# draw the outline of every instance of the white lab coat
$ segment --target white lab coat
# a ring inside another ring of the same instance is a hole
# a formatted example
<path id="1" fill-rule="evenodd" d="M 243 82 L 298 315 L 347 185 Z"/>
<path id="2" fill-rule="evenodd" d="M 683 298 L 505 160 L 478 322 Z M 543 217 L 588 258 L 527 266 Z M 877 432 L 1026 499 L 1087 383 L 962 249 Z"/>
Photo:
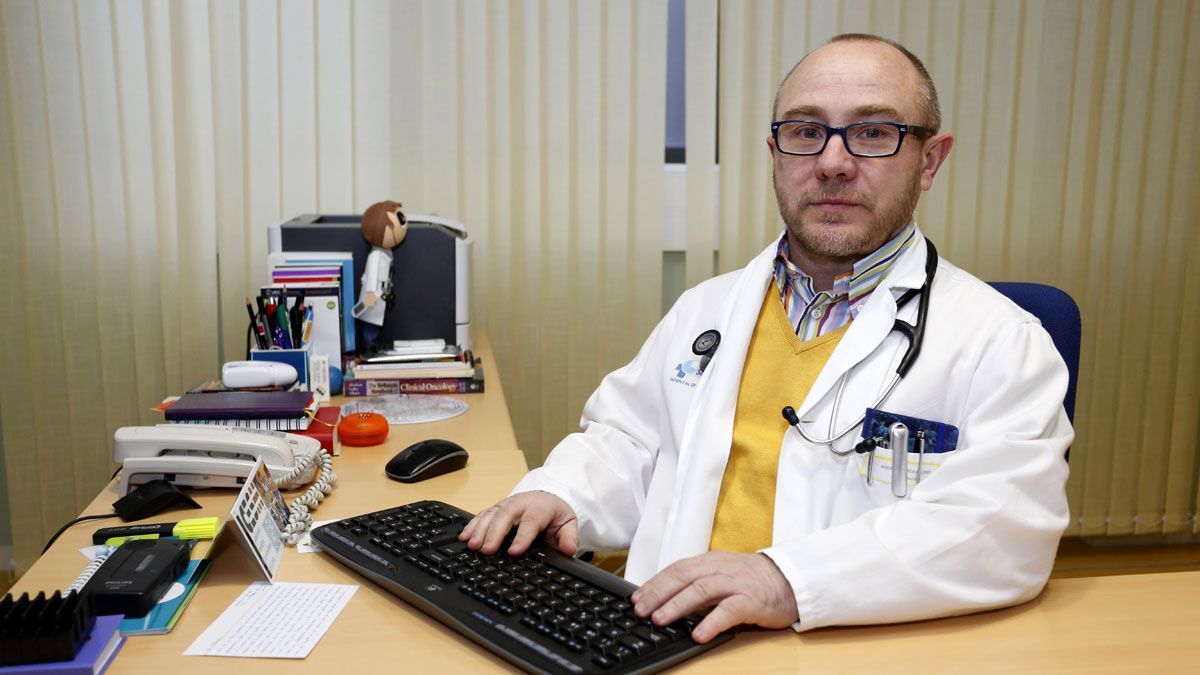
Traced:
<path id="1" fill-rule="evenodd" d="M 930 300 L 923 350 L 912 369 L 881 409 L 958 426 L 958 449 L 901 500 L 880 480 L 868 486 L 862 475 L 866 455 L 840 458 L 789 429 L 781 445 L 771 547 L 762 551 L 774 561 L 793 588 L 799 612 L 798 631 L 829 625 L 895 622 L 958 614 L 1019 603 L 1037 595 L 1048 579 L 1058 540 L 1068 521 L 1065 453 L 1075 435 L 1062 407 L 1068 372 L 1052 341 L 1037 320 L 979 280 L 944 260 L 939 262 Z M 713 278 L 684 293 L 629 364 L 605 377 L 584 408 L 581 433 L 571 434 L 554 449 L 543 466 L 529 473 L 513 491 L 544 490 L 562 497 L 578 514 L 583 549 L 629 550 L 626 578 L 639 585 L 672 562 L 707 552 L 717 497 L 730 450 L 735 407 L 743 364 L 767 285 L 772 282 L 773 243 L 742 270 Z M 892 329 L 898 295 L 923 283 L 926 248 L 920 235 L 865 304 L 803 402 L 778 400 L 779 407 L 792 404 L 814 438 L 826 437 L 839 377 L 850 371 L 835 429 L 851 423 L 879 395 L 908 343 Z M 723 339 L 706 371 L 697 377 L 691 343 L 702 331 L 716 328 Z M 861 439 L 858 429 L 835 444 L 843 450 Z M 914 299 L 900 315 L 912 323 L 918 303 Z"/>
<path id="2" fill-rule="evenodd" d="M 372 248 L 366 260 L 361 280 L 361 288 L 359 302 L 355 309 L 360 311 L 353 312 L 354 318 L 378 326 L 383 325 L 387 307 L 383 297 L 392 287 L 392 275 L 393 253 L 391 249 L 376 246 Z M 368 292 L 375 294 L 375 303 L 369 308 L 365 306 L 365 297 Z"/>

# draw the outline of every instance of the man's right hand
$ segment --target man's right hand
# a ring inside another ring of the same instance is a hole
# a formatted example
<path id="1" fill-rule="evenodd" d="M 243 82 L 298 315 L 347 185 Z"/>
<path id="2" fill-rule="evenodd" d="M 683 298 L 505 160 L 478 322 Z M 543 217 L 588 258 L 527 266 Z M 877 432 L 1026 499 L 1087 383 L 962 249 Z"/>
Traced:
<path id="1" fill-rule="evenodd" d="M 578 549 L 579 541 L 578 519 L 575 513 L 565 501 L 549 492 L 533 491 L 516 494 L 477 514 L 464 528 L 459 537 L 459 541 L 466 541 L 470 549 L 479 550 L 488 555 L 495 554 L 515 524 L 517 531 L 507 553 L 514 556 L 524 554 L 540 532 L 548 545 L 567 555 L 574 555 Z"/>

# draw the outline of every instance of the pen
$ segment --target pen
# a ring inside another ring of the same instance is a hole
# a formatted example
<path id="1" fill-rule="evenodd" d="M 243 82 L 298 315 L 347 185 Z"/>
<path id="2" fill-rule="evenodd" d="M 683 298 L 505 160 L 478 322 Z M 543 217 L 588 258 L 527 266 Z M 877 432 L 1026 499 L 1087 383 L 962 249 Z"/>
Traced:
<path id="1" fill-rule="evenodd" d="M 302 346 L 308 343 L 310 339 L 313 323 L 314 314 L 312 305 L 308 305 L 305 311 L 305 319 L 302 340 Z"/>
<path id="2" fill-rule="evenodd" d="M 183 539 L 214 539 L 219 526 L 219 519 L 215 516 L 182 520 L 172 523 L 165 523 L 123 526 L 104 528 L 95 531 L 92 538 L 93 544 L 119 545 L 130 538 L 157 538 L 161 536 L 173 536 Z"/>
<path id="3" fill-rule="evenodd" d="M 304 314 L 304 298 L 301 293 L 297 298 L 296 302 L 289 312 L 291 334 L 293 338 L 294 346 L 298 348 L 302 347 L 302 338 Z"/>
<path id="4" fill-rule="evenodd" d="M 254 311 L 249 297 L 245 297 L 245 302 L 250 321 L 251 329 L 254 333 L 256 343 L 259 349 L 267 349 L 265 332 Z"/>
<path id="5" fill-rule="evenodd" d="M 271 328 L 271 333 L 274 344 L 280 348 L 284 348 L 284 335 L 277 319 L 276 315 L 279 314 L 277 305 L 268 303 L 267 308 L 268 324 Z"/>
<path id="6" fill-rule="evenodd" d="M 286 288 L 284 288 L 282 297 L 278 299 L 275 314 L 275 319 L 280 331 L 280 347 L 284 349 L 290 349 L 292 346 L 289 326 L 290 322 L 286 300 Z"/>

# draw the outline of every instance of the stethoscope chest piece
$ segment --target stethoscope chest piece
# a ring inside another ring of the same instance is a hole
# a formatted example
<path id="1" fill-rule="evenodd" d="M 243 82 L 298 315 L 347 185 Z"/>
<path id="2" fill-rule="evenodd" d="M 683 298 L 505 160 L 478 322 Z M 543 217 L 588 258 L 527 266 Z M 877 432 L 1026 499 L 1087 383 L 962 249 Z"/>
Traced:
<path id="1" fill-rule="evenodd" d="M 694 341 L 692 347 L 693 353 L 702 358 L 697 371 L 703 372 L 720 344 L 720 332 L 714 329 L 703 331 Z"/>

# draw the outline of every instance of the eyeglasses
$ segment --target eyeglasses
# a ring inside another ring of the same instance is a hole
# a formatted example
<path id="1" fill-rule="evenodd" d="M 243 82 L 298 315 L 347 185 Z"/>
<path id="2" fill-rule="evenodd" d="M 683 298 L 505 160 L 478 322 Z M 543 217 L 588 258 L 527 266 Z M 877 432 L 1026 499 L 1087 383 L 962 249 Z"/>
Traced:
<path id="1" fill-rule="evenodd" d="M 859 157 L 887 157 L 897 154 L 905 137 L 909 133 L 922 140 L 932 135 L 931 130 L 925 127 L 880 121 L 859 122 L 842 127 L 831 127 L 816 121 L 786 120 L 773 122 L 771 128 L 776 147 L 783 154 L 805 156 L 822 154 L 831 136 L 840 135 L 845 147 L 851 155 Z"/>

